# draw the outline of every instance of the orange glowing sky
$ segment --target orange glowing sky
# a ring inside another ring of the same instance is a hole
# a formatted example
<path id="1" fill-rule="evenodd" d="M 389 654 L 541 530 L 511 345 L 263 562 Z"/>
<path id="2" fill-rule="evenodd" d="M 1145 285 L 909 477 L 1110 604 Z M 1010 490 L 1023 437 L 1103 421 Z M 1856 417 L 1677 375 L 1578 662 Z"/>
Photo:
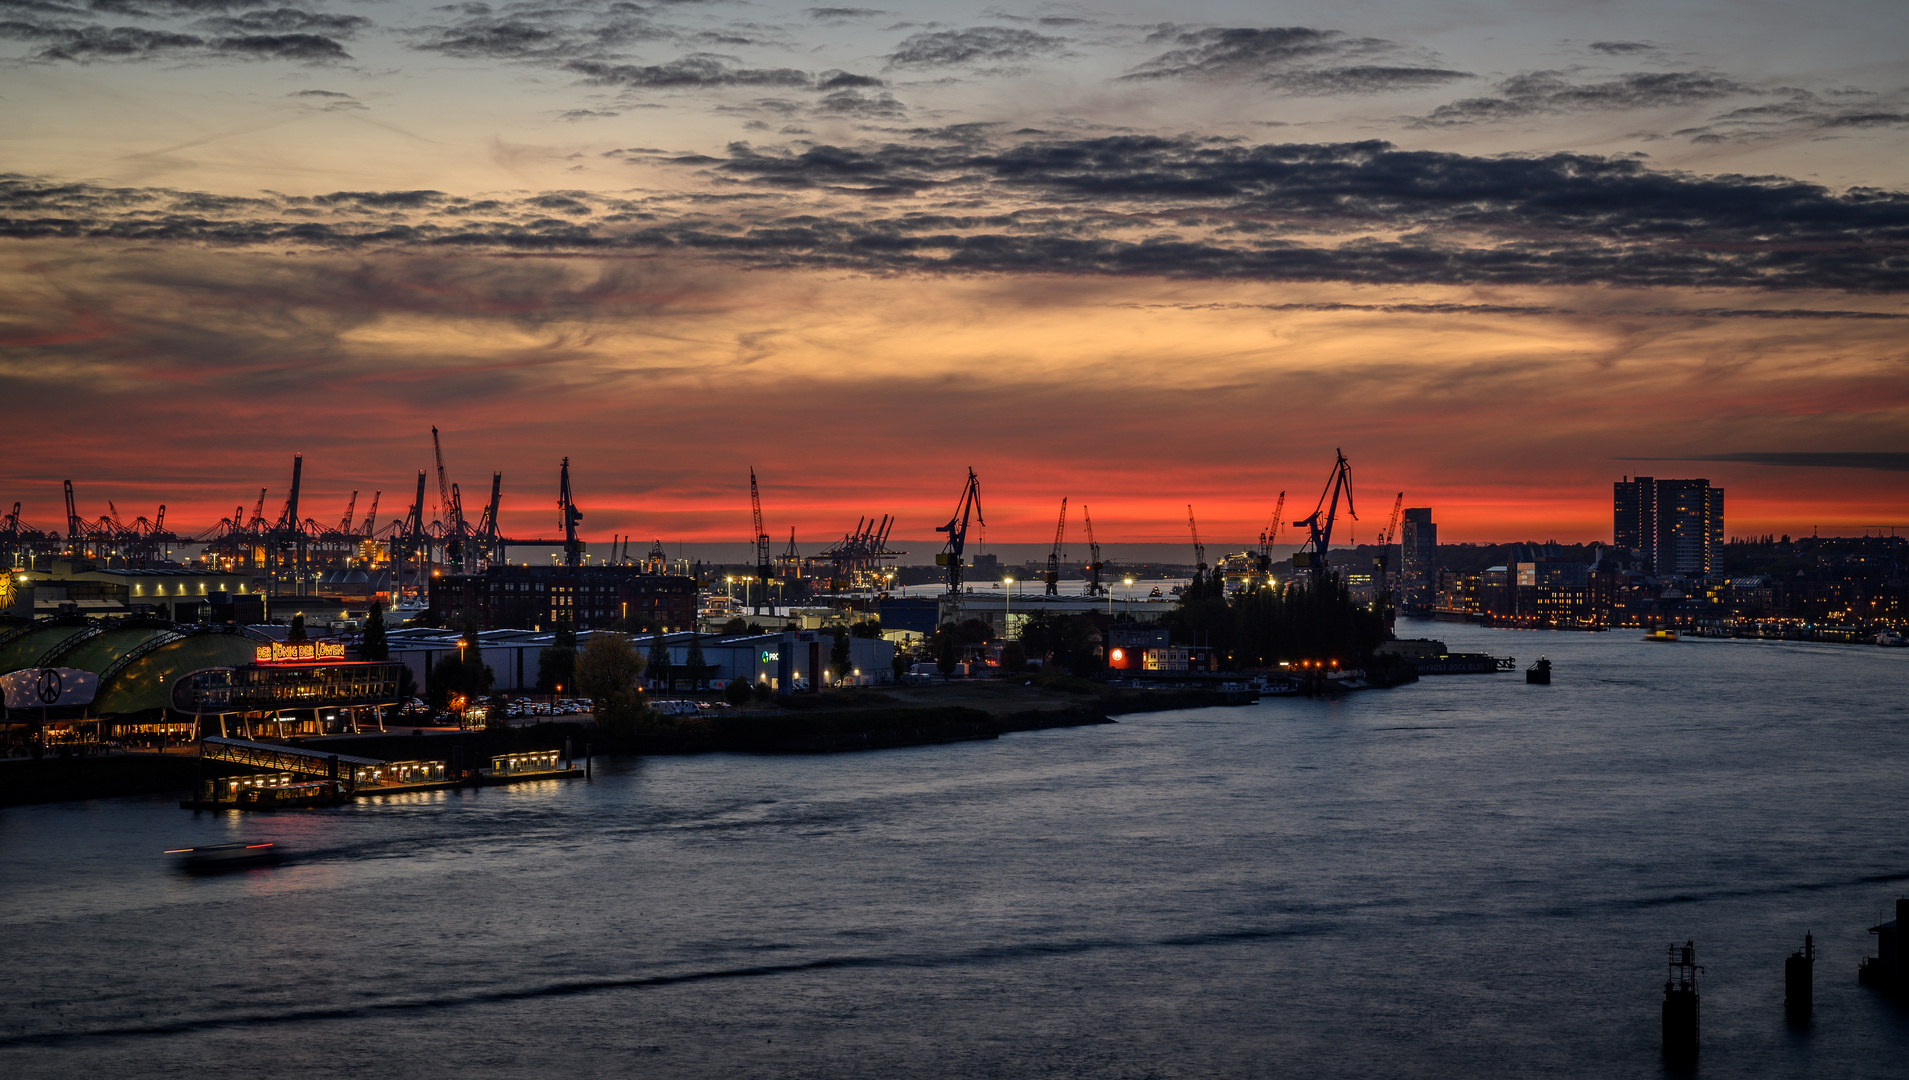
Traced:
<path id="1" fill-rule="evenodd" d="M 991 542 L 1045 541 L 1060 497 L 1089 505 L 1102 543 L 1180 542 L 1189 502 L 1214 546 L 1255 538 L 1281 489 L 1303 516 L 1340 447 L 1352 462 L 1368 539 L 1398 493 L 1434 509 L 1444 541 L 1610 538 L 1610 482 L 1623 475 L 1704 476 L 1726 489 L 1729 533 L 1844 532 L 1909 521 L 1909 214 L 1904 9 L 1864 2 L 1755 13 L 1720 29 L 1694 7 L 1615 3 L 1578 16 L 1421 5 L 1295 6 L 1270 23 L 1254 4 L 893 10 L 528 3 L 455 13 L 428 5 L 154 0 L 110 9 L 44 3 L 11 39 L 0 129 L 13 175 L 0 179 L 0 375 L 7 389 L 0 494 L 40 528 L 61 526 L 60 481 L 74 479 L 85 516 L 153 514 L 197 532 L 268 489 L 268 516 L 283 500 L 292 453 L 305 454 L 305 515 L 335 522 L 352 489 L 400 517 L 436 424 L 468 505 L 503 471 L 507 533 L 551 534 L 557 461 L 570 457 L 588 536 L 714 542 L 748 537 L 747 469 L 762 475 L 770 534 L 822 541 L 868 514 L 898 516 L 897 537 L 924 537 L 949 514 L 969 465 L 980 474 Z"/>

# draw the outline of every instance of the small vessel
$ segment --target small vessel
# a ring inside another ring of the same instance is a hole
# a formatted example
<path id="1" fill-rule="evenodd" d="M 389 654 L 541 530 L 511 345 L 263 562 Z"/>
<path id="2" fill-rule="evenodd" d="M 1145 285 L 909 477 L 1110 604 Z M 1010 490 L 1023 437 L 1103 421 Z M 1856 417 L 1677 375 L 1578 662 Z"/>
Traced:
<path id="1" fill-rule="evenodd" d="M 1677 630 L 1666 628 L 1658 628 L 1648 631 L 1644 636 L 1644 640 L 1656 642 L 1675 642 L 1680 641 Z"/>
<path id="2" fill-rule="evenodd" d="M 1526 683 L 1533 685 L 1550 685 L 1551 679 L 1551 664 L 1548 658 L 1542 657 L 1526 670 Z"/>
<path id="3" fill-rule="evenodd" d="M 176 856 L 175 865 L 185 871 L 195 873 L 211 873 L 273 865 L 283 860 L 285 854 L 274 842 L 252 843 L 237 843 L 167 850 L 165 854 Z"/>
<path id="4" fill-rule="evenodd" d="M 1887 647 L 1909 647 L 1909 640 L 1893 630 L 1885 630 L 1877 634 L 1875 642 L 1878 646 Z"/>

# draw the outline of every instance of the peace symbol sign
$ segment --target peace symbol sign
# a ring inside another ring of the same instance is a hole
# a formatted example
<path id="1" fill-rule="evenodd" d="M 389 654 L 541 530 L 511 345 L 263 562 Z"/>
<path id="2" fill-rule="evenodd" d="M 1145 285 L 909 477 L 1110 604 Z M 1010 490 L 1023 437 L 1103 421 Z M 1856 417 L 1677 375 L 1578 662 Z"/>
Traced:
<path id="1" fill-rule="evenodd" d="M 38 678 L 38 696 L 43 703 L 50 706 L 58 701 L 64 690 L 62 677 L 58 670 L 50 668 L 40 670 Z"/>

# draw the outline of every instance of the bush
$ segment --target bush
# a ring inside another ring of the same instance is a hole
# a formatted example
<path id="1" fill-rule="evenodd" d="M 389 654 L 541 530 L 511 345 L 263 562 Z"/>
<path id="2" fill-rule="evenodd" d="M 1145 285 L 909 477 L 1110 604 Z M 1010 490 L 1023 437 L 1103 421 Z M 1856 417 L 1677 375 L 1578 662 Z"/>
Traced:
<path id="1" fill-rule="evenodd" d="M 737 676 L 726 685 L 723 696 L 725 702 L 733 706 L 741 706 L 747 704 L 753 696 L 752 688 L 749 681 Z"/>

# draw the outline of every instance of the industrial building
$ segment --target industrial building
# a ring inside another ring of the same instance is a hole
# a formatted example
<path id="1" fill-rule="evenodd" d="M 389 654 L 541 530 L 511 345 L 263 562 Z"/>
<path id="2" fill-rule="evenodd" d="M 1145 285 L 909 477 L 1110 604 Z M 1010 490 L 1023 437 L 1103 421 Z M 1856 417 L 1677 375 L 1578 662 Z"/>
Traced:
<path id="1" fill-rule="evenodd" d="M 448 617 L 465 614 L 475 617 L 482 630 L 520 629 L 551 632 L 564 621 L 580 632 L 632 620 L 642 625 L 662 627 L 666 632 L 695 627 L 699 586 L 691 577 L 650 573 L 642 566 L 612 564 L 589 566 L 531 566 L 503 564 L 470 574 L 444 574 L 430 580 L 430 607 Z"/>
<path id="2" fill-rule="evenodd" d="M 686 687 L 691 682 L 716 688 L 737 678 L 779 689 L 782 651 L 790 650 L 793 676 L 806 686 L 831 684 L 825 675 L 833 644 L 833 634 L 811 630 L 725 636 L 681 631 L 664 634 L 664 644 L 670 655 L 670 671 L 647 671 L 645 681 L 653 687 Z M 535 694 L 540 661 L 544 650 L 556 647 L 556 633 L 547 631 L 497 630 L 479 632 L 475 645 L 493 677 L 493 692 Z M 455 631 L 427 628 L 406 628 L 389 632 L 388 645 L 392 660 L 409 668 L 420 692 L 428 693 L 432 666 L 444 657 L 473 647 Z M 849 637 L 851 671 L 844 682 L 853 686 L 891 682 L 894 645 L 886 640 Z M 652 636 L 631 636 L 631 645 L 647 659 L 654 644 Z M 577 649 L 586 647 L 595 634 L 609 631 L 584 631 L 576 633 Z M 691 672 L 691 652 L 699 648 L 702 654 L 702 670 Z"/>
<path id="3" fill-rule="evenodd" d="M 239 619 L 227 618 L 221 621 L 263 621 L 265 611 L 248 575 L 170 564 L 141 567 L 112 567 L 86 559 L 56 558 L 42 561 L 45 569 L 12 570 L 11 600 L 5 613 L 23 619 L 67 613 L 102 616 L 140 614 L 189 622 L 205 621 L 203 609 L 217 604 L 231 617 L 237 602 Z"/>

